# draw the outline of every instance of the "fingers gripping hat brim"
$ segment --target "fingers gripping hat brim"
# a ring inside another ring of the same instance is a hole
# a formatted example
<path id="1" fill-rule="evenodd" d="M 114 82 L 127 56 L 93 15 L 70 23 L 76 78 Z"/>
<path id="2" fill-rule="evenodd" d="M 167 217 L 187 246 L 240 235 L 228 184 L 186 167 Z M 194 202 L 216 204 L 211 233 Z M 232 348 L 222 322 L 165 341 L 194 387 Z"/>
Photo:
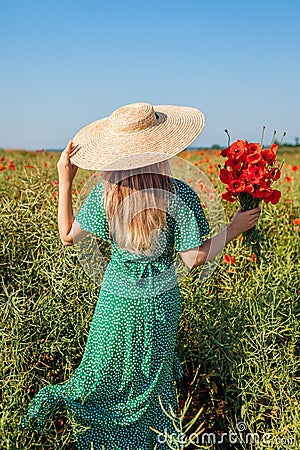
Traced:
<path id="1" fill-rule="evenodd" d="M 137 103 L 119 108 L 110 116 L 91 123 L 80 130 L 73 139 L 75 150 L 71 157 L 71 162 L 81 168 L 91 170 L 123 170 L 142 167 L 168 159 L 187 148 L 201 132 L 205 124 L 204 116 L 198 109 L 184 106 L 160 105 L 152 106 L 146 103 Z"/>

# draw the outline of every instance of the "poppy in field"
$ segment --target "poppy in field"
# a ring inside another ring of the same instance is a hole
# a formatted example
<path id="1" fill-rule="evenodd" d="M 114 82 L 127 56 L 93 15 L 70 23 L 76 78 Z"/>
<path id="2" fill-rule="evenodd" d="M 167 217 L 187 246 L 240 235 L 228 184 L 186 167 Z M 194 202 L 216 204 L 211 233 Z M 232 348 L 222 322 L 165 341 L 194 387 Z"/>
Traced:
<path id="1" fill-rule="evenodd" d="M 234 256 L 228 255 L 230 254 L 225 254 L 224 257 L 224 262 L 228 264 L 233 264 L 235 263 L 235 259 Z"/>
<path id="2" fill-rule="evenodd" d="M 16 170 L 16 167 L 13 161 L 14 160 L 9 160 L 8 163 L 7 168 L 10 170 Z"/>

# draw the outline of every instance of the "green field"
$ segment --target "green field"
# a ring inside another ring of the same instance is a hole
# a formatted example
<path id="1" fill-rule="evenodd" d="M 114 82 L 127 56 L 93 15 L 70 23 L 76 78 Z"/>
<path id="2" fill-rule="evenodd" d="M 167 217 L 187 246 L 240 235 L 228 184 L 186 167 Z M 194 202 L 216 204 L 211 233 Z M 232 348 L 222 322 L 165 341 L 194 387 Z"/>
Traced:
<path id="1" fill-rule="evenodd" d="M 202 406 L 201 415 L 186 434 L 190 435 L 202 424 L 201 430 L 212 434 L 210 443 L 199 434 L 199 448 L 224 449 L 300 449 L 300 372 L 299 368 L 300 268 L 299 232 L 300 228 L 300 148 L 287 147 L 279 149 L 278 160 L 283 163 L 282 174 L 275 187 L 283 193 L 278 205 L 264 205 L 259 224 L 264 236 L 262 245 L 267 261 L 257 260 L 239 237 L 227 246 L 215 272 L 203 285 L 198 283 L 199 268 L 195 269 L 179 282 L 183 299 L 177 342 L 178 353 L 186 375 L 177 385 L 181 410 L 190 394 L 192 398 L 188 411 L 182 411 L 183 431 Z M 79 262 L 73 247 L 63 247 L 60 241 L 57 226 L 57 202 L 58 194 L 56 164 L 60 154 L 47 152 L 5 151 L 0 152 L 1 222 L 1 358 L 1 385 L 2 392 L 0 449 L 73 449 L 71 434 L 72 423 L 63 411 L 49 422 L 42 435 L 21 431 L 18 426 L 21 417 L 26 411 L 31 398 L 42 386 L 67 381 L 80 363 L 100 288 L 88 278 Z M 221 194 L 223 188 L 217 178 L 218 170 L 217 165 L 224 162 L 217 150 L 184 151 L 180 156 L 197 165 L 213 182 Z M 73 192 L 74 204 L 82 187 L 92 173 L 80 170 L 75 179 Z M 237 206 L 223 202 L 228 222 L 232 218 Z M 234 432 L 242 421 L 247 428 L 236 444 Z M 250 433 L 257 433 L 256 442 L 251 438 Z M 109 248 L 104 248 L 105 255 L 109 258 Z"/>

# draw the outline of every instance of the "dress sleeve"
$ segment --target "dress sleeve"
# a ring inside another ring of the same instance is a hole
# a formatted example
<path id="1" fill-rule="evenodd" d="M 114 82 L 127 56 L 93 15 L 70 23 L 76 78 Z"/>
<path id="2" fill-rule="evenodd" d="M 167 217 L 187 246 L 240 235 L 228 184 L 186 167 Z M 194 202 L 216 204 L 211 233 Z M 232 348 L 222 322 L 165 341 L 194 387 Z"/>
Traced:
<path id="1" fill-rule="evenodd" d="M 99 183 L 92 191 L 88 196 L 84 202 L 80 210 L 75 219 L 79 223 L 82 230 L 90 232 L 98 236 L 107 241 L 111 240 L 110 239 L 109 234 L 109 229 L 105 213 L 104 203 L 103 198 L 104 188 L 102 183 Z"/>
<path id="2" fill-rule="evenodd" d="M 176 209 L 174 215 L 175 222 L 174 233 L 174 244 L 175 248 L 178 252 L 188 250 L 194 248 L 203 244 L 205 240 L 203 237 L 209 235 L 210 229 L 198 195 L 194 189 L 186 183 L 181 181 L 179 185 L 180 189 L 176 197 Z"/>

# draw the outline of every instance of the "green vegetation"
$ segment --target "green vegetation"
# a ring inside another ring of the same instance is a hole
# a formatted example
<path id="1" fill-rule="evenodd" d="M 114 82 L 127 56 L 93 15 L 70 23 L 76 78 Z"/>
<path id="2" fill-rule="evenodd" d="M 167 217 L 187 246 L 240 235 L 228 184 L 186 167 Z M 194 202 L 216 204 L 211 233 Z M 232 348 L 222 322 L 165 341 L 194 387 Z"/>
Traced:
<path id="1" fill-rule="evenodd" d="M 199 269 L 195 269 L 180 281 L 182 296 L 182 309 L 177 342 L 178 353 L 185 372 L 183 379 L 177 383 L 179 403 L 182 410 L 189 395 L 193 397 L 188 410 L 184 411 L 186 424 L 203 408 L 197 420 L 187 433 L 192 433 L 202 423 L 206 433 L 213 433 L 219 444 L 199 439 L 199 448 L 224 449 L 298 449 L 300 444 L 300 398 L 299 379 L 300 257 L 299 252 L 300 202 L 299 198 L 300 176 L 300 161 L 299 148 L 279 150 L 279 160 L 284 161 L 281 179 L 276 182 L 283 195 L 278 205 L 264 205 L 259 225 L 264 232 L 263 250 L 268 262 L 258 262 L 239 238 L 230 243 L 224 252 L 232 258 L 224 258 L 211 278 L 204 284 L 198 284 Z M 57 226 L 57 184 L 56 163 L 60 154 L 46 152 L 0 151 L 1 227 L 1 323 L 2 327 L 1 368 L 2 408 L 0 426 L 1 449 L 54 449 L 73 450 L 71 435 L 72 423 L 63 411 L 50 421 L 42 435 L 21 431 L 18 425 L 33 395 L 43 386 L 68 380 L 80 362 L 100 289 L 87 277 L 78 261 L 73 247 L 63 247 L 59 238 Z M 217 151 L 200 150 L 181 153 L 191 162 L 197 162 L 218 187 L 220 193 L 223 189 L 217 178 L 217 164 L 223 161 Z M 248 433 L 258 433 L 260 441 L 233 443 L 223 433 L 235 432 L 238 422 L 246 423 Z M 74 184 L 74 202 L 90 172 L 80 170 Z M 237 206 L 224 203 L 228 221 L 232 216 Z M 269 433 L 269 444 L 263 440 L 264 433 Z"/>

